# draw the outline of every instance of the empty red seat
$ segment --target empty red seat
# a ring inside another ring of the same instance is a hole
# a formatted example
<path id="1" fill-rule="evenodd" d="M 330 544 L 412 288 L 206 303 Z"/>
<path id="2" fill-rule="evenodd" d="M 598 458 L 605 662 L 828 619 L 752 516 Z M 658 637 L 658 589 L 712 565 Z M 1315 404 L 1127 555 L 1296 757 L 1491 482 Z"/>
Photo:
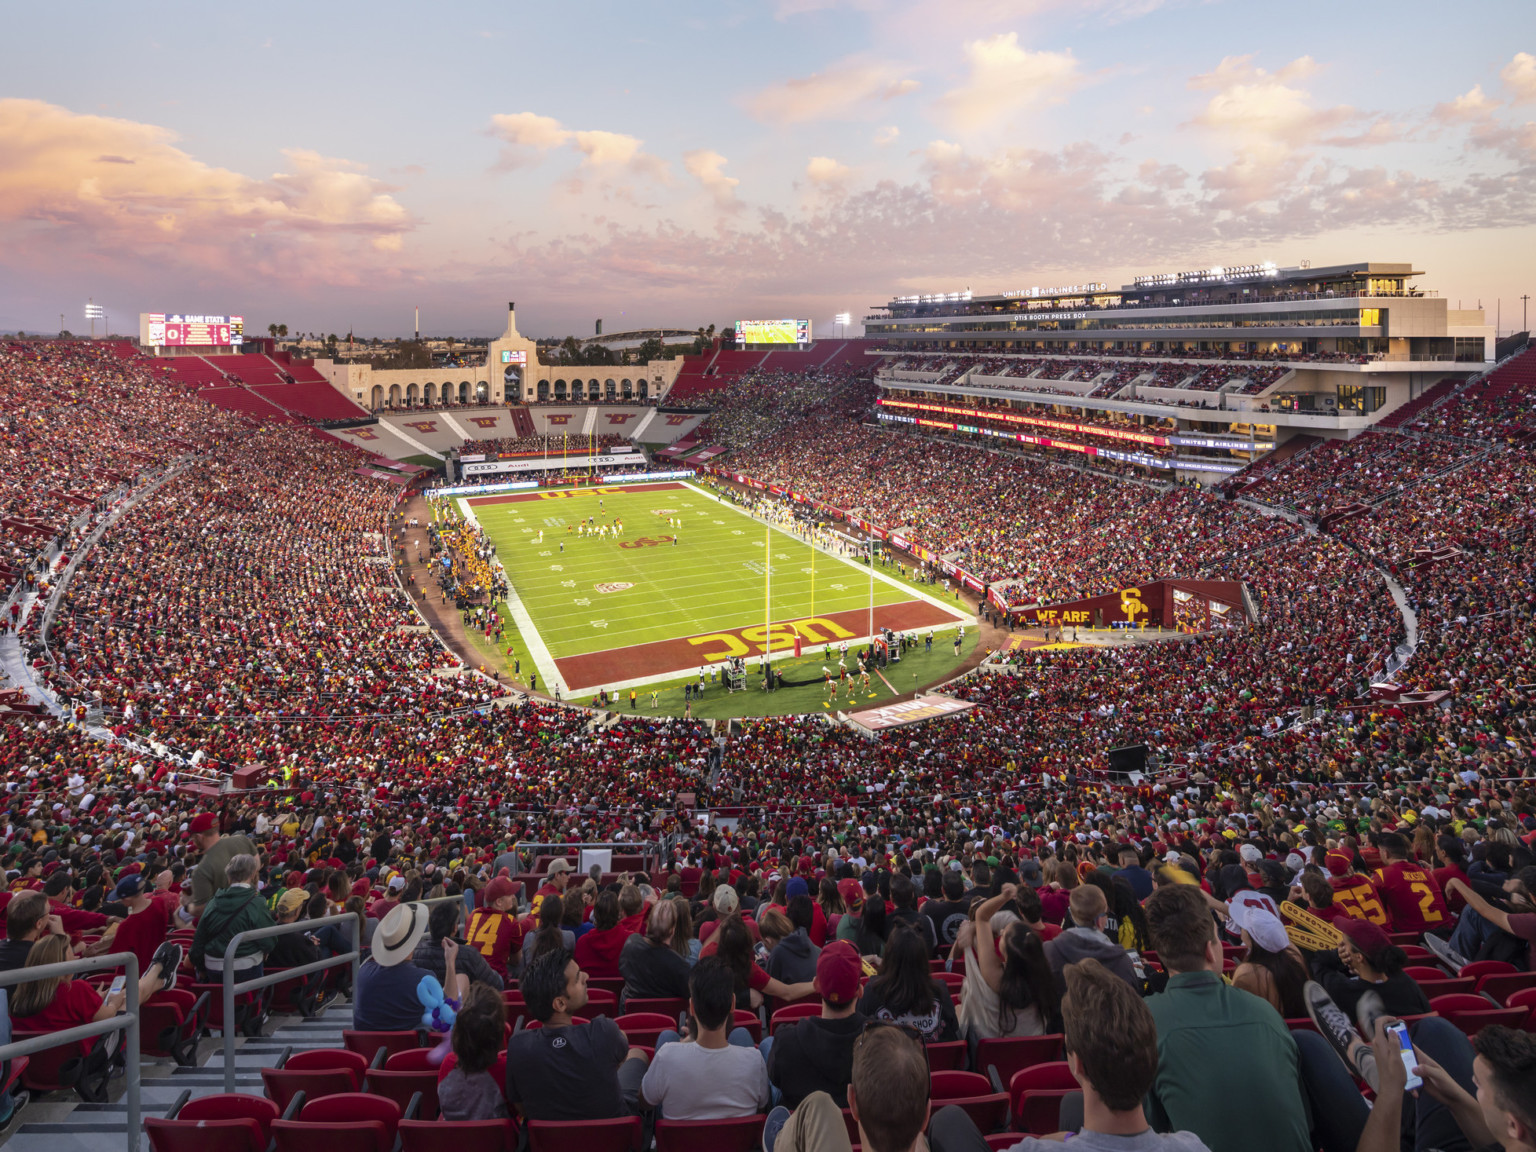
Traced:
<path id="1" fill-rule="evenodd" d="M 624 1003 L 625 1014 L 654 1013 L 667 1016 L 675 1022 L 679 1013 L 685 1013 L 688 1008 L 687 998 L 627 998 Z"/>
<path id="2" fill-rule="evenodd" d="M 968 1045 L 964 1040 L 944 1042 L 934 1042 L 925 1044 L 925 1052 L 927 1056 L 930 1071 L 959 1070 L 963 1068 L 968 1058 Z"/>
<path id="3" fill-rule="evenodd" d="M 637 1115 L 613 1119 L 582 1121 L 530 1121 L 527 1126 L 530 1152 L 640 1152 L 642 1132 L 641 1119 Z"/>
<path id="4" fill-rule="evenodd" d="M 195 1065 L 197 1043 L 207 1020 L 211 998 L 198 996 L 185 988 L 158 991 L 141 1006 L 140 1032 L 143 1052 L 150 1055 L 172 1057 L 180 1066 Z"/>
<path id="5" fill-rule="evenodd" d="M 661 1032 L 671 1030 L 675 1031 L 677 1027 L 677 1019 L 660 1013 L 647 1012 L 627 1013 L 614 1020 L 631 1045 L 654 1047 Z"/>
<path id="6" fill-rule="evenodd" d="M 439 1115 L 438 1087 L 439 1076 L 436 1070 L 391 1070 L 387 1068 L 369 1068 L 363 1082 L 362 1091 L 392 1099 L 404 1113 L 414 1095 L 419 1093 L 421 1097 L 417 1119 L 424 1121 L 436 1120 Z"/>
<path id="7" fill-rule="evenodd" d="M 1004 1126 L 1009 1111 L 1009 1097 L 1007 1093 L 991 1091 L 992 1086 L 988 1076 L 981 1073 L 953 1070 L 931 1072 L 930 1095 L 935 1108 L 952 1105 L 962 1108 L 983 1134 Z"/>
<path id="8" fill-rule="evenodd" d="M 1432 999 L 1431 1005 L 1436 1014 L 1444 1018 L 1468 1035 L 1474 1035 L 1488 1024 L 1497 1024 L 1519 1028 L 1524 1022 L 1529 1013 L 1524 1007 L 1501 1007 L 1485 997 L 1474 994 L 1453 994 Z"/>
<path id="9" fill-rule="evenodd" d="M 1476 980 L 1489 975 L 1500 975 L 1518 973 L 1518 969 L 1512 964 L 1505 961 L 1493 960 L 1482 960 L 1472 962 L 1462 967 L 1457 974 L 1462 977 L 1467 977 Z"/>
<path id="10" fill-rule="evenodd" d="M 1501 1004 L 1507 1005 L 1512 994 L 1528 989 L 1536 989 L 1536 972 L 1514 972 L 1510 973 L 1489 973 L 1477 979 L 1476 992 L 1490 997 Z"/>
<path id="11" fill-rule="evenodd" d="M 397 1129 L 401 1144 L 401 1152 L 516 1152 L 518 1131 L 515 1121 L 510 1119 L 448 1122 L 439 1119 L 434 1121 L 416 1120 L 402 1120 Z"/>
<path id="12" fill-rule="evenodd" d="M 758 1147 L 766 1117 L 765 1115 L 751 1115 L 737 1118 L 692 1121 L 659 1119 L 655 1126 L 655 1152 L 749 1152 Z"/>
<path id="13" fill-rule="evenodd" d="M 1061 1060 L 1063 1034 L 1046 1034 L 1040 1036 L 984 1039 L 978 1042 L 975 1060 L 976 1070 L 989 1073 L 995 1067 L 1000 1083 L 1009 1084 L 1016 1073 L 1022 1069 Z"/>
<path id="14" fill-rule="evenodd" d="M 379 1048 L 384 1048 L 388 1056 L 399 1052 L 421 1047 L 419 1032 L 413 1031 L 373 1031 L 343 1030 L 342 1035 L 344 1049 L 363 1055 L 366 1063 L 371 1064 Z"/>
<path id="15" fill-rule="evenodd" d="M 271 1130 L 277 1152 L 391 1152 L 401 1117 L 400 1109 L 393 1101 L 380 1096 L 361 1093 L 342 1093 L 311 1100 L 305 1103 L 297 1119 L 272 1121 Z"/>
<path id="16" fill-rule="evenodd" d="M 267 1098 L 250 1094 L 232 1093 L 212 1095 L 190 1100 L 168 1117 L 146 1117 L 144 1122 L 153 1152 L 265 1152 L 270 1139 L 270 1126 L 280 1115 L 278 1106 Z"/>
<path id="17" fill-rule="evenodd" d="M 1008 1095 L 1013 1127 L 1016 1131 L 1039 1135 L 1046 1135 L 1060 1130 L 1060 1106 L 1063 1098 L 1081 1089 L 1067 1063 L 1062 1061 L 1035 1065 L 1018 1071 L 1010 1080 Z"/>
<path id="18" fill-rule="evenodd" d="M 1522 1027 L 1529 1032 L 1536 1032 L 1536 986 L 1520 989 L 1510 994 L 1505 1001 L 1505 1007 L 1524 1007 L 1530 1012 Z"/>
<path id="19" fill-rule="evenodd" d="M 619 1015 L 618 1007 L 619 995 L 611 990 L 588 987 L 588 1003 L 584 1011 L 590 1017 L 606 1016 L 613 1018 Z M 525 1004 L 521 1010 L 526 1011 Z"/>

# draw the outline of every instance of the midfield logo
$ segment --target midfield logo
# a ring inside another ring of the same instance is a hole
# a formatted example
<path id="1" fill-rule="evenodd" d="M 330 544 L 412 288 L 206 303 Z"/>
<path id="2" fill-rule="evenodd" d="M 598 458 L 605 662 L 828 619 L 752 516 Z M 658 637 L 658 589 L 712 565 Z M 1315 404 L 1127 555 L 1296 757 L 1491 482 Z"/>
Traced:
<path id="1" fill-rule="evenodd" d="M 633 583 L 613 582 L 611 583 L 599 583 L 593 586 L 600 593 L 610 593 L 623 591 L 634 587 Z"/>

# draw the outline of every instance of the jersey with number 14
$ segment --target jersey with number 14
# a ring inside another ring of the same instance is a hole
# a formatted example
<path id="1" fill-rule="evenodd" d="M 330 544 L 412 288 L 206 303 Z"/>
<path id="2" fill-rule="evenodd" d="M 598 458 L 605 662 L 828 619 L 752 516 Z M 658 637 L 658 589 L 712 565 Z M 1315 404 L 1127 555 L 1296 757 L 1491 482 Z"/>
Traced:
<path id="1" fill-rule="evenodd" d="M 1394 861 L 1372 874 L 1375 887 L 1390 917 L 1393 931 L 1421 933 L 1447 925 L 1449 919 L 1443 896 L 1433 876 L 1415 864 L 1404 861 Z"/>
<path id="2" fill-rule="evenodd" d="M 521 930 L 514 915 L 489 909 L 478 909 L 471 916 L 468 928 L 467 943 L 483 956 L 491 968 L 505 979 L 508 975 L 507 968 L 509 959 L 521 950 Z"/>

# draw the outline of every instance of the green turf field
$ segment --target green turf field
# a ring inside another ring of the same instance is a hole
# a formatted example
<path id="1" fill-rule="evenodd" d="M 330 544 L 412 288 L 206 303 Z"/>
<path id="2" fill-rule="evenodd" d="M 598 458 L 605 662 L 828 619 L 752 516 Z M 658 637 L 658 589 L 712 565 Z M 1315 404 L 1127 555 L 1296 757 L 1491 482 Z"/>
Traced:
<path id="1" fill-rule="evenodd" d="M 868 607 L 871 583 L 865 564 L 856 568 L 692 488 L 659 492 L 577 492 L 558 499 L 476 507 L 475 514 L 497 547 L 497 555 L 552 656 L 559 657 L 775 621 Z M 568 536 L 566 526 L 590 515 L 600 523 L 621 519 L 624 531 L 618 540 Z M 875 605 L 894 604 L 911 598 L 910 592 L 874 580 Z M 595 586 L 628 582 L 632 588 L 603 594 Z M 765 578 L 764 556 L 772 561 L 771 581 Z M 771 585 L 771 606 L 765 610 L 765 585 Z M 684 523 L 678 530 L 668 526 L 668 515 Z"/>
<path id="2" fill-rule="evenodd" d="M 510 620 L 544 684 L 552 684 L 553 661 L 641 645 L 762 627 L 766 617 L 778 623 L 859 611 L 856 635 L 863 636 L 872 587 L 867 565 L 833 556 L 691 485 L 653 492 L 632 488 L 552 491 L 532 501 L 461 503 L 486 531 L 515 591 Z M 895 569 L 877 568 L 872 590 L 877 608 L 928 597 L 953 607 L 940 589 L 925 589 L 894 579 Z M 577 536 L 567 528 L 590 517 L 595 524 L 623 523 L 617 539 Z M 611 683 L 631 683 L 641 678 L 616 664 Z M 657 669 L 645 680 L 664 682 L 681 674 Z"/>

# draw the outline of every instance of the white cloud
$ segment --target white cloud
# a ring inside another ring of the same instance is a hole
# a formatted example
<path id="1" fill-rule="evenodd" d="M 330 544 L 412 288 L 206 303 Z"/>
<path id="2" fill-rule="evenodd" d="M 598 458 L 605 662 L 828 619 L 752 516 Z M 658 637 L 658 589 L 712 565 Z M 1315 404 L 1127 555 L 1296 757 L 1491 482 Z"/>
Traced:
<path id="1" fill-rule="evenodd" d="M 1526 52 L 1520 52 L 1514 56 L 1510 63 L 1500 72 L 1500 78 L 1511 93 L 1511 104 L 1536 103 L 1536 55 Z"/>
<path id="2" fill-rule="evenodd" d="M 970 42 L 964 48 L 969 71 L 965 83 L 943 95 L 938 106 L 956 132 L 967 135 L 1002 124 L 1024 108 L 1037 103 L 1058 103 L 1083 81 L 1071 52 L 1031 51 L 1019 46 L 1017 33 L 1009 32 Z"/>
<path id="3" fill-rule="evenodd" d="M 685 170 L 713 195 L 718 206 L 728 208 L 739 206 L 735 191 L 740 183 L 740 179 L 723 174 L 723 168 L 728 162 L 724 156 L 714 150 L 700 149 L 685 153 L 683 160 Z"/>
<path id="4" fill-rule="evenodd" d="M 570 130 L 556 119 L 530 112 L 492 115 L 490 132 L 505 143 L 498 166 L 503 169 L 517 168 L 535 162 L 549 152 L 568 146 L 572 147 L 583 156 L 582 165 L 593 168 L 626 168 L 665 177 L 665 165 L 658 158 L 642 152 L 643 141 L 634 136 L 602 130 Z"/>
<path id="5" fill-rule="evenodd" d="M 176 135 L 163 126 L 85 114 L 36 100 L 0 99 L 0 227 L 17 248 L 41 243 L 56 253 L 75 244 L 90 250 L 93 259 L 133 263 L 147 258 L 181 268 L 220 269 L 232 263 L 279 275 L 320 275 L 324 284 L 350 279 L 372 264 L 369 251 L 397 251 L 416 222 L 385 185 L 351 162 L 297 149 L 283 152 L 286 170 L 264 179 L 206 164 L 176 146 Z M 262 250 L 259 258 L 239 253 L 242 246 Z M 317 274 L 330 261 L 336 266 Z"/>
<path id="6" fill-rule="evenodd" d="M 859 57 L 849 57 L 809 76 L 793 78 L 763 89 L 747 97 L 744 102 L 749 115 L 765 123 L 798 123 L 817 120 L 848 118 L 864 114 L 868 105 L 887 101 L 916 90 L 919 82 L 904 75 L 905 69 L 895 63 L 875 61 Z"/>
<path id="7" fill-rule="evenodd" d="M 805 169 L 805 176 L 815 185 L 823 187 L 835 187 L 844 185 L 854 172 L 850 167 L 830 157 L 819 156 L 811 158 Z"/>
<path id="8" fill-rule="evenodd" d="M 1501 105 L 1500 101 L 1486 97 L 1480 85 L 1476 85 L 1466 93 L 1448 102 L 1436 105 L 1432 113 L 1432 118 L 1443 123 L 1462 122 L 1481 119 L 1489 115 L 1493 110 Z"/>
<path id="9" fill-rule="evenodd" d="M 897 126 L 892 125 L 882 127 L 877 131 L 873 139 L 873 143 L 878 146 L 885 146 L 891 144 L 899 138 L 901 132 Z"/>
<path id="10" fill-rule="evenodd" d="M 1300 57 L 1274 73 L 1252 65 L 1252 55 L 1224 58 L 1214 71 L 1190 78 L 1189 88 L 1215 92 L 1193 123 L 1223 136 L 1239 150 L 1239 161 L 1259 168 L 1311 146 L 1356 147 L 1386 144 L 1402 138 L 1401 130 L 1385 118 L 1364 113 L 1348 105 L 1315 108 L 1309 92 L 1293 84 L 1318 72 L 1319 65 L 1309 56 Z"/>

